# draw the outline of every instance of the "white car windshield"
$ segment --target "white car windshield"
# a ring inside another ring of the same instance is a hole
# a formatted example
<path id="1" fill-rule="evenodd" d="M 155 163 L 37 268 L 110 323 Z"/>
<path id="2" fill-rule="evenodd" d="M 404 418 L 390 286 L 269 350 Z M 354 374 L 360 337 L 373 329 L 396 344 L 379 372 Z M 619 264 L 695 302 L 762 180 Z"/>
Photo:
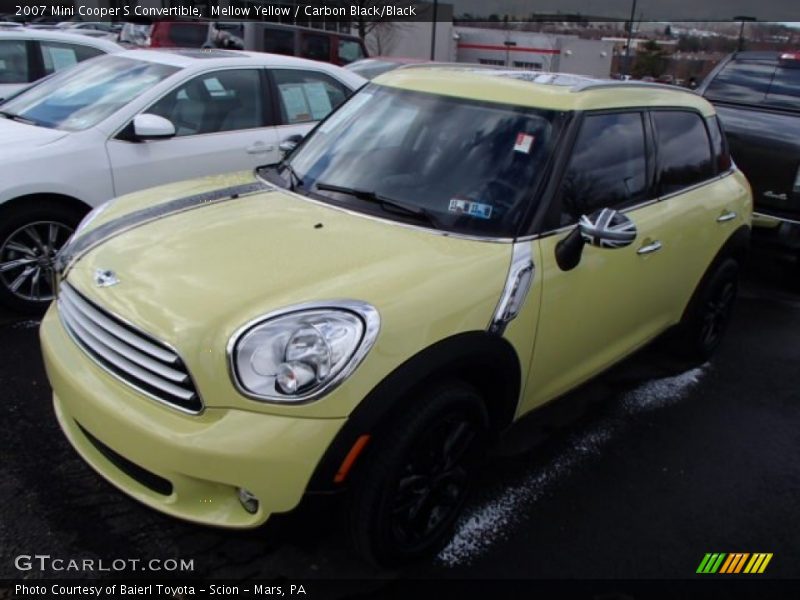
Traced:
<path id="1" fill-rule="evenodd" d="M 298 192 L 353 209 L 379 213 L 383 217 L 417 221 L 439 229 L 486 236 L 513 236 L 527 214 L 535 208 L 536 192 L 552 150 L 562 113 L 396 89 L 373 84 L 362 90 L 316 129 L 277 171 L 276 183 L 281 181 Z"/>
<path id="2" fill-rule="evenodd" d="M 141 94 L 179 70 L 172 66 L 116 56 L 103 56 L 82 63 L 75 67 L 59 73 L 13 97 L 0 107 L 0 114 L 39 126 L 69 131 L 78 131 L 92 127 L 135 99 Z"/>

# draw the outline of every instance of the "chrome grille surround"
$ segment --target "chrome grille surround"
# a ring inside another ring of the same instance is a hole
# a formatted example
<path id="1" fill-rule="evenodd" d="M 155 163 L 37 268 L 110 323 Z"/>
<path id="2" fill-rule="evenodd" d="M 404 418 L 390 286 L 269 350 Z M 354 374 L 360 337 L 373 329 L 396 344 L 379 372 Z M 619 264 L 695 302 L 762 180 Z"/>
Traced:
<path id="1" fill-rule="evenodd" d="M 172 408 L 191 414 L 197 414 L 203 411 L 203 404 L 195 385 L 183 361 L 174 349 L 144 333 L 85 298 L 66 282 L 61 282 L 57 304 L 61 322 L 75 343 L 102 368 L 141 393 Z"/>

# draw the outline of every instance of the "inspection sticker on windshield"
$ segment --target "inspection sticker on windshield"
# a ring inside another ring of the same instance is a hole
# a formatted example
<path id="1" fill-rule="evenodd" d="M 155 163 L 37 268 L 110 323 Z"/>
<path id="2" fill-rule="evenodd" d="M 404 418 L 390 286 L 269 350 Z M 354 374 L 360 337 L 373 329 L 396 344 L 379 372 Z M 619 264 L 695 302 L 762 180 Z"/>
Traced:
<path id="1" fill-rule="evenodd" d="M 514 146 L 514 151 L 528 154 L 530 151 L 535 140 L 535 136 L 528 134 L 520 132 L 517 136 Z"/>
<path id="2" fill-rule="evenodd" d="M 492 209 L 491 205 L 475 202 L 469 200 L 458 198 L 451 198 L 449 205 L 449 211 L 458 214 L 465 214 L 476 218 L 487 219 L 491 218 Z"/>

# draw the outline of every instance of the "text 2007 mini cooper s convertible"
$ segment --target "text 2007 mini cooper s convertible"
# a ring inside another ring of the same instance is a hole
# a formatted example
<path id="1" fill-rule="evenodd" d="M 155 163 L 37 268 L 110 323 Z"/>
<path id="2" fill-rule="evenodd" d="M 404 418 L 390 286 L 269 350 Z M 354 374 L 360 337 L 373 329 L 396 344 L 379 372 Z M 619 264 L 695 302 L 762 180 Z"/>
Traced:
<path id="1" fill-rule="evenodd" d="M 682 354 L 703 361 L 715 350 L 728 322 L 751 225 L 751 188 L 731 161 L 713 107 L 697 95 L 656 85 L 598 81 L 573 76 L 423 65 L 380 76 L 319 125 L 281 164 L 243 173 L 173 184 L 120 198 L 92 211 L 59 255 L 58 294 L 40 329 L 59 424 L 80 455 L 108 481 L 152 508 L 196 523 L 248 529 L 297 506 L 305 493 L 346 490 L 350 530 L 357 549 L 379 564 L 393 564 L 431 553 L 447 541 L 468 491 L 473 464 L 494 436 L 528 412 L 556 398 L 670 329 Z"/>

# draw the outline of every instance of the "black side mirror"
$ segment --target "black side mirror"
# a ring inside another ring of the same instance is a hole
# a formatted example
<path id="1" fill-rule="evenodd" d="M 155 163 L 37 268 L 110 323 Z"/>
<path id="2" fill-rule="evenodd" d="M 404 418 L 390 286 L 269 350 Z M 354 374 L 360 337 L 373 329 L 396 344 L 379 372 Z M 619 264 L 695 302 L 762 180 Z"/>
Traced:
<path id="1" fill-rule="evenodd" d="M 634 222 L 624 214 L 612 209 L 605 208 L 595 212 L 590 216 L 582 215 L 575 229 L 556 245 L 556 262 L 562 270 L 567 271 L 574 269 L 580 262 L 584 245 L 589 244 L 596 247 L 613 249 L 626 247 L 633 243 L 637 235 L 637 231 Z"/>

